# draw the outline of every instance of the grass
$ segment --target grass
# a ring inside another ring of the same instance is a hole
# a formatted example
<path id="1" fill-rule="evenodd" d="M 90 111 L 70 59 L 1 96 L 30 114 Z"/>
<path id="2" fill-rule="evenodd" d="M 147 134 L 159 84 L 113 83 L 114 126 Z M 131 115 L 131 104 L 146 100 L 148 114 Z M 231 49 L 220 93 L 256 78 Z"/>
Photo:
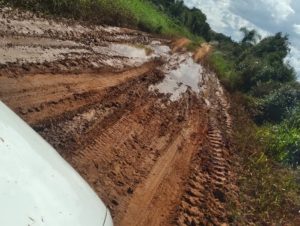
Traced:
<path id="1" fill-rule="evenodd" d="M 237 222 L 247 225 L 251 223 L 255 225 L 297 225 L 300 205 L 300 197 L 299 199 L 300 189 L 299 184 L 296 183 L 296 176 L 297 172 L 283 166 L 270 156 L 266 154 L 266 147 L 264 143 L 260 141 L 259 133 L 261 128 L 257 126 L 251 119 L 248 114 L 248 110 L 245 109 L 245 97 L 241 94 L 234 94 L 232 100 L 232 114 L 234 117 L 234 149 L 238 156 L 240 165 L 238 170 L 239 174 L 239 178 L 240 198 L 242 209 L 237 208 L 232 210 L 233 215 Z"/>
<path id="2" fill-rule="evenodd" d="M 234 63 L 226 58 L 226 54 L 225 56 L 221 51 L 215 50 L 209 57 L 208 61 L 211 67 L 214 69 L 222 83 L 227 89 L 231 90 L 235 90 L 235 89 L 238 85 L 239 81 L 239 77 L 237 72 L 234 69 Z"/>
<path id="3" fill-rule="evenodd" d="M 40 11 L 49 14 L 72 18 L 92 22 L 96 24 L 106 24 L 118 26 L 127 26 L 137 28 L 149 32 L 175 37 L 184 36 L 193 39 L 197 38 L 190 31 L 177 21 L 176 21 L 158 9 L 151 3 L 145 0 L 69 0 L 0 0 L 1 3 L 7 4 L 35 11 Z"/>
<path id="4" fill-rule="evenodd" d="M 166 35 L 184 36 L 189 37 L 193 36 L 188 30 L 188 29 L 181 25 L 176 24 L 175 21 L 162 12 L 157 10 L 152 3 L 146 1 L 140 0 L 130 0 L 132 1 L 124 0 L 118 0 L 123 7 L 132 14 L 138 22 L 139 27 L 143 28 L 145 30 Z"/>

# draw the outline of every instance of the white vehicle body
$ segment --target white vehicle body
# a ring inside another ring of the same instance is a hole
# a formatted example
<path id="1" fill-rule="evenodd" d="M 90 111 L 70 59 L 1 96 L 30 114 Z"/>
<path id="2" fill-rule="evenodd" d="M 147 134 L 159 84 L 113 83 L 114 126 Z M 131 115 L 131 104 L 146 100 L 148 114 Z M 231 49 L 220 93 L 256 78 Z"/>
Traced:
<path id="1" fill-rule="evenodd" d="M 69 164 L 43 139 L 23 121 L 0 101 L 0 225 L 5 226 L 109 226 L 113 225 L 109 211 L 95 193 L 89 186 Z"/>

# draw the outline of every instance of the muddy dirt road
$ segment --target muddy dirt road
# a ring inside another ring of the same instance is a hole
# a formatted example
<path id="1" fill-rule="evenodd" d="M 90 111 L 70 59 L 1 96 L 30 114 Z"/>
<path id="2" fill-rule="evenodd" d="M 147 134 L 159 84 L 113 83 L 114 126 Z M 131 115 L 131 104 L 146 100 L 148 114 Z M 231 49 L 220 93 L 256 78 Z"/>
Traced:
<path id="1" fill-rule="evenodd" d="M 57 21 L 30 13 L 2 7 L 0 14 L 0 99 L 4 102 L 26 121 L 58 151 L 88 182 L 110 209 L 116 225 L 128 226 L 155 225 L 223 225 L 230 223 L 228 215 L 228 202 L 236 197 L 235 175 L 232 169 L 232 155 L 230 145 L 231 119 L 228 113 L 229 105 L 226 95 L 215 74 L 202 65 L 195 62 L 191 53 L 172 51 L 169 40 L 158 38 L 142 32 L 121 28 L 84 25 L 66 20 Z M 203 51 L 198 51 L 198 58 L 204 56 Z"/>

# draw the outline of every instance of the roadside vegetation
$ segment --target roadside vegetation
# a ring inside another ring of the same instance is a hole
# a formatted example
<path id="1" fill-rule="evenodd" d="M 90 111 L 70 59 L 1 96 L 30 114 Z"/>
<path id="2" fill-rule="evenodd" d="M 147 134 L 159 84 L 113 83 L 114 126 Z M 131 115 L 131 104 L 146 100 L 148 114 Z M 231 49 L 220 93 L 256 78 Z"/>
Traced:
<path id="1" fill-rule="evenodd" d="M 289 52 L 289 46 L 288 37 L 280 33 L 270 36 L 258 41 L 259 37 L 255 30 L 249 31 L 245 28 L 243 28 L 244 37 L 240 43 L 235 43 L 225 37 L 224 39 L 219 41 L 219 45 L 216 50 L 210 57 L 209 62 L 217 72 L 221 80 L 226 87 L 233 92 L 240 92 L 247 100 L 247 107 L 253 120 L 260 128 L 260 136 L 264 141 L 268 155 L 281 163 L 285 163 L 291 165 L 295 168 L 300 164 L 299 154 L 300 156 L 299 124 L 300 100 L 300 84 L 296 79 L 296 74 L 294 70 L 285 60 Z"/>
<path id="2" fill-rule="evenodd" d="M 295 71 L 285 60 L 289 50 L 288 37 L 280 33 L 262 39 L 256 31 L 242 28 L 244 38 L 238 43 L 234 42 L 229 38 L 220 34 L 218 35 L 215 50 L 208 59 L 209 63 L 217 73 L 224 86 L 230 91 L 232 98 L 232 113 L 235 118 L 235 125 L 233 137 L 235 152 L 240 160 L 240 173 L 239 185 L 241 192 L 241 199 L 242 209 L 235 208 L 232 212 L 236 222 L 242 222 L 246 224 L 254 223 L 259 225 L 263 224 L 270 225 L 274 224 L 281 225 L 290 224 L 295 225 L 299 224 L 298 214 L 300 202 L 299 197 L 300 191 L 299 182 L 300 146 L 300 85 L 297 81 Z"/>
<path id="3" fill-rule="evenodd" d="M 98 24 L 105 24 L 130 27 L 157 34 L 161 34 L 170 37 L 187 37 L 193 41 L 188 45 L 188 50 L 195 50 L 203 40 L 210 41 L 215 45 L 214 50 L 207 60 L 210 66 L 215 70 L 223 84 L 232 95 L 232 113 L 235 118 L 234 147 L 240 159 L 240 182 L 242 209 L 233 209 L 233 216 L 237 222 L 252 223 L 256 225 L 273 224 L 282 225 L 287 222 L 294 222 L 300 204 L 299 199 L 300 190 L 299 185 L 296 181 L 300 162 L 300 85 L 297 81 L 295 71 L 285 60 L 289 52 L 289 44 L 288 37 L 281 33 L 261 39 L 260 35 L 254 30 L 241 29 L 245 37 L 239 42 L 235 42 L 225 35 L 214 32 L 206 21 L 206 16 L 198 9 L 190 9 L 184 5 L 183 1 L 166 0 L 29 0 L 0 0 L 0 4 L 7 4 L 35 11 L 40 11 L 52 15 L 66 17 Z"/>
<path id="4" fill-rule="evenodd" d="M 278 153 L 274 154 L 274 150 L 278 150 L 278 147 L 271 147 L 269 141 L 271 137 L 267 134 L 268 139 L 266 140 L 262 133 L 265 133 L 265 129 L 269 130 L 270 126 L 258 126 L 253 119 L 253 112 L 249 111 L 249 107 L 251 107 L 251 101 L 249 101 L 249 97 L 239 92 L 231 93 L 231 113 L 234 118 L 233 137 L 233 147 L 237 157 L 239 177 L 238 184 L 240 191 L 240 206 L 234 206 L 231 210 L 233 221 L 237 225 L 298 225 L 300 221 L 298 215 L 300 201 L 299 190 L 299 182 L 295 179 L 299 178 L 299 171 L 293 170 L 288 166 L 283 165 L 282 159 L 278 159 Z"/>
<path id="5" fill-rule="evenodd" d="M 123 26 L 135 28 L 148 32 L 160 34 L 175 37 L 184 36 L 193 39 L 197 39 L 197 36 L 193 34 L 193 31 L 184 25 L 181 21 L 169 16 L 165 11 L 162 11 L 151 2 L 153 1 L 145 0 L 113 0 L 115 1 L 107 0 L 0 0 L 1 4 L 7 4 L 35 11 L 43 12 L 47 14 L 71 18 L 79 20 L 92 22 L 96 24 L 105 24 L 117 26 Z"/>

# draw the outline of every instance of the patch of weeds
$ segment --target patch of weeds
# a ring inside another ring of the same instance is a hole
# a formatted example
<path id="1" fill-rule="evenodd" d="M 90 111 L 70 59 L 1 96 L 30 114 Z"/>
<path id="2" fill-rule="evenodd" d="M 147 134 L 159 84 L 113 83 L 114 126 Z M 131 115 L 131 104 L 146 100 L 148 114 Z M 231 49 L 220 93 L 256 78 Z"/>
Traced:
<path id="1" fill-rule="evenodd" d="M 299 220 L 300 200 L 299 196 L 300 192 L 300 187 L 296 180 L 297 171 L 294 171 L 278 163 L 270 156 L 266 154 L 266 145 L 260 141 L 259 132 L 260 128 L 252 121 L 245 108 L 245 98 L 240 94 L 234 94 L 232 100 L 232 114 L 234 117 L 234 137 L 233 135 L 235 153 L 238 155 L 240 165 L 237 170 L 239 178 L 240 198 L 242 209 L 233 209 L 232 214 L 236 220 L 236 223 L 243 223 L 246 225 L 252 224 L 257 225 L 296 225 Z"/>
<path id="2" fill-rule="evenodd" d="M 240 83 L 240 77 L 234 68 L 234 62 L 230 61 L 222 52 L 218 51 L 214 51 L 214 52 L 210 54 L 208 59 L 208 63 L 213 69 L 216 73 L 224 86 L 229 90 L 236 90 L 238 87 Z"/>

